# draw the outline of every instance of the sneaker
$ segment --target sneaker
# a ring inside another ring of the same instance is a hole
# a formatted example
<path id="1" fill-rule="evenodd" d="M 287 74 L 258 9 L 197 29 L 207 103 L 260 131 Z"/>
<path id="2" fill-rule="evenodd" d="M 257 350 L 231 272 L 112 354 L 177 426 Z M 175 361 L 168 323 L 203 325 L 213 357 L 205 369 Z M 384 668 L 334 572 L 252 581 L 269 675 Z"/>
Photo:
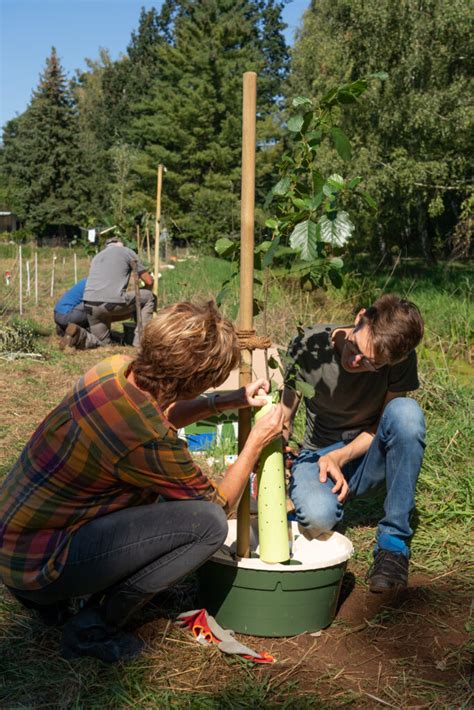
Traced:
<path id="1" fill-rule="evenodd" d="M 121 631 L 116 631 L 108 627 L 98 609 L 86 607 L 67 622 L 64 627 L 61 644 L 61 656 L 66 659 L 70 659 L 82 657 L 93 657 L 110 664 L 125 660 L 131 660 L 139 655 L 143 649 L 144 643 L 132 634 Z"/>
<path id="2" fill-rule="evenodd" d="M 80 330 L 80 328 L 77 324 L 71 323 L 67 325 L 64 336 L 59 341 L 59 349 L 64 350 L 67 346 L 71 347 L 75 347 L 78 341 Z"/>
<path id="3" fill-rule="evenodd" d="M 367 574 L 366 581 L 367 581 L 371 592 L 400 591 L 404 590 L 407 586 L 408 580 L 408 568 L 409 560 L 405 555 L 381 549 L 379 549 L 375 554 L 373 563 Z"/>

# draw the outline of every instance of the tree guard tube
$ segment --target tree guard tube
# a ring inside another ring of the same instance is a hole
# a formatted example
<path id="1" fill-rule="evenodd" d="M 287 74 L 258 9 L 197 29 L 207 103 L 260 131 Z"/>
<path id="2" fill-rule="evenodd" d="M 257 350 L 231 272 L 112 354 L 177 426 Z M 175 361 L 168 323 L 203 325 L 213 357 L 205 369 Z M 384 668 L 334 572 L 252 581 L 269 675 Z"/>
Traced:
<path id="1" fill-rule="evenodd" d="M 279 437 L 271 442 L 264 448 L 260 457 L 257 473 L 258 481 L 258 514 L 259 556 L 263 562 L 271 564 L 282 563 L 288 561 L 290 556 L 286 505 L 285 476 L 282 439 Z M 268 403 L 261 408 L 255 415 L 256 421 L 269 412 L 273 405 L 272 398 L 267 396 Z"/>

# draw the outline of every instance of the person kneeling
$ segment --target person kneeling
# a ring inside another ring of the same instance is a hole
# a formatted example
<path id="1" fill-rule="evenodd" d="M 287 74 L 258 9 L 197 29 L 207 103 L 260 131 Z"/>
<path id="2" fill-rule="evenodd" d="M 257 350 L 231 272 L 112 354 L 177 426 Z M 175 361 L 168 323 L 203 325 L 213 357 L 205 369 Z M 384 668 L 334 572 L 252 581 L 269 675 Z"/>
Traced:
<path id="1" fill-rule="evenodd" d="M 239 360 L 238 341 L 232 324 L 220 315 L 213 303 L 202 306 L 181 302 L 163 309 L 145 326 L 140 352 L 133 360 L 121 355 L 110 357 L 88 371 L 36 430 L 0 490 L 0 577 L 16 598 L 45 617 L 63 617 L 69 599 L 91 595 L 87 605 L 64 624 L 62 650 L 64 657 L 93 656 L 108 662 L 135 656 L 142 647 L 137 638 L 121 630 L 131 617 L 156 594 L 199 567 L 223 544 L 227 530 L 226 515 L 235 507 L 264 446 L 283 431 L 283 409 L 279 404 L 256 424 L 236 462 L 230 466 L 218 486 L 207 478 L 190 456 L 186 442 L 177 437 L 177 429 L 221 410 L 264 405 L 258 393 L 267 392 L 270 384 L 262 378 L 241 389 L 209 399 L 198 395 L 223 383 Z"/>

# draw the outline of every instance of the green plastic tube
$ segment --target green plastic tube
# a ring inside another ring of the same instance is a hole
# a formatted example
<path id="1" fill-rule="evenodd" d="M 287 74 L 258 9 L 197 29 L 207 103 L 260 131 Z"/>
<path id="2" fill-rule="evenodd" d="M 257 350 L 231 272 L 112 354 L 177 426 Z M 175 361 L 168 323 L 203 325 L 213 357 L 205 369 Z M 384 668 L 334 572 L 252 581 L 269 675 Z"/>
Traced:
<path id="1" fill-rule="evenodd" d="M 260 558 L 263 562 L 271 564 L 282 563 L 288 561 L 290 556 L 286 504 L 284 467 L 282 439 L 278 437 L 264 448 L 260 457 L 257 473 L 258 487 L 258 525 Z M 268 397 L 268 404 L 263 406 L 255 415 L 256 422 L 269 411 L 273 405 L 271 397 Z"/>

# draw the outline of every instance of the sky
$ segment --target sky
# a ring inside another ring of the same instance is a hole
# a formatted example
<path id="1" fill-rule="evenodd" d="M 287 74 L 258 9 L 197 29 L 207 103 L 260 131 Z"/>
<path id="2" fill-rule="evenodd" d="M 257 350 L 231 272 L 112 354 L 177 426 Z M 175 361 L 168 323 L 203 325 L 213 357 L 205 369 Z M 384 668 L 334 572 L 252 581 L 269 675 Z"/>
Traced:
<path id="1" fill-rule="evenodd" d="M 62 65 L 70 79 L 77 69 L 86 69 L 85 58 L 97 59 L 100 47 L 108 49 L 113 60 L 124 53 L 129 42 L 132 30 L 137 28 L 141 8 L 160 7 L 160 0 L 151 1 L 145 0 L 0 0 L 0 125 L 24 111 L 39 80 L 52 46 L 55 46 Z M 285 7 L 283 15 L 288 27 L 285 33 L 288 44 L 292 43 L 295 30 L 298 26 L 303 13 L 309 4 L 309 0 L 291 0 Z"/>

